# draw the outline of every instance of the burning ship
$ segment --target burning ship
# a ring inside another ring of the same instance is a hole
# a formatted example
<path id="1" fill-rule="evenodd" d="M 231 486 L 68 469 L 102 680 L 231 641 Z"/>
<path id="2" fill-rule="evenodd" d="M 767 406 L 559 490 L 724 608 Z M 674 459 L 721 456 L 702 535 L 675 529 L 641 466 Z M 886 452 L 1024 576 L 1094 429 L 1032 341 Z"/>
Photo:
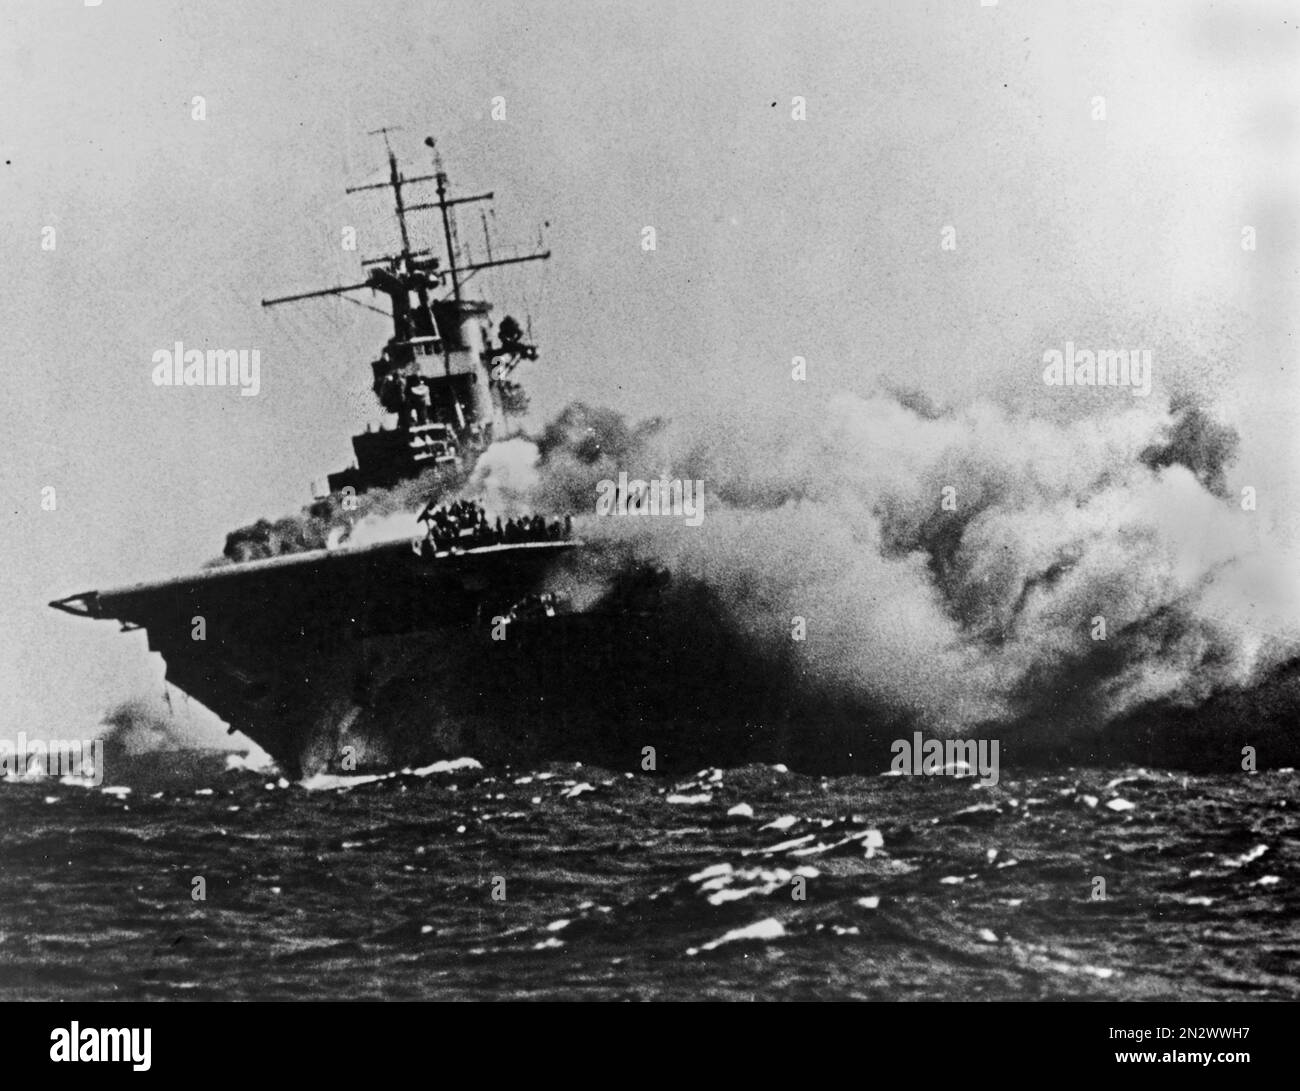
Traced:
<path id="1" fill-rule="evenodd" d="M 579 612 L 571 608 L 569 589 L 582 580 L 581 543 L 562 530 L 569 520 L 530 518 L 502 527 L 434 512 L 428 505 L 429 534 L 412 540 L 313 549 L 212 567 L 171 579 L 67 596 L 49 604 L 74 616 L 118 620 L 124 631 L 145 630 L 149 649 L 163 655 L 167 680 L 263 747 L 290 774 L 384 766 L 470 754 L 488 760 L 526 760 L 549 755 L 643 765 L 644 747 L 651 747 L 673 766 L 737 751 L 746 720 L 736 695 L 761 698 L 763 670 L 738 648 L 729 648 L 722 623 L 693 608 L 689 627 L 664 612 L 665 595 L 683 594 L 659 571 L 632 571 Z M 510 315 L 494 325 L 491 303 L 467 295 L 466 284 L 480 270 L 549 259 L 549 250 L 495 259 L 460 261 L 455 209 L 494 195 L 453 196 L 435 147 L 432 173 L 407 176 L 382 131 L 388 152 L 388 180 L 346 190 L 391 190 L 400 241 L 398 253 L 365 261 L 363 281 L 263 300 L 266 307 L 366 290 L 387 296 L 393 333 L 369 368 L 376 402 L 397 421 L 353 436 L 355 465 L 329 476 L 330 502 L 347 511 L 367 492 L 402 487 L 434 496 L 454 489 L 527 403 L 514 369 L 539 352 Z M 443 256 L 412 243 L 412 216 L 419 212 L 438 213 Z M 700 662 L 717 664 L 685 709 L 669 680 L 699 673 Z M 432 182 L 437 199 L 411 201 L 409 189 Z"/>
<path id="2" fill-rule="evenodd" d="M 645 771 L 777 760 L 808 771 L 876 773 L 890 766 L 893 740 L 910 737 L 915 722 L 862 693 L 828 692 L 810 684 L 808 653 L 798 644 L 760 648 L 730 623 L 717 588 L 644 564 L 598 565 L 597 551 L 540 516 L 494 528 L 461 501 L 460 515 L 426 507 L 430 531 L 412 540 L 340 545 L 249 559 L 236 551 L 231 563 L 162 581 L 70 595 L 49 605 L 75 616 L 118 620 L 124 631 L 141 629 L 166 663 L 166 679 L 263 747 L 289 775 L 418 764 L 464 755 L 499 763 L 558 758 Z M 435 148 L 432 173 L 406 176 L 389 146 L 387 180 L 347 191 L 391 190 L 400 243 L 397 253 L 363 262 L 364 280 L 262 301 L 264 307 L 367 290 L 388 298 L 392 333 L 369 372 L 379 409 L 396 421 L 353 436 L 356 465 L 330 475 L 328 504 L 346 511 L 368 493 L 399 489 L 408 499 L 452 498 L 492 443 L 506 438 L 527 401 L 515 368 L 539 355 L 529 333 L 508 315 L 494 324 L 491 303 L 467 295 L 467 282 L 482 269 L 549 259 L 549 250 L 466 263 L 457 244 L 456 208 L 494 195 L 453 196 Z M 1224 692 L 1196 708 L 1154 704 L 1091 732 L 1065 739 L 1038 720 L 986 725 L 978 734 L 1001 740 L 1003 762 L 1118 761 L 1235 770 L 1243 747 L 1268 739 L 1260 767 L 1296 762 L 1300 754 L 1292 722 L 1300 702 L 1300 662 L 1290 662 L 1250 691 Z M 442 254 L 412 244 L 412 215 L 437 212 Z M 408 187 L 432 182 L 437 200 L 408 200 Z"/>

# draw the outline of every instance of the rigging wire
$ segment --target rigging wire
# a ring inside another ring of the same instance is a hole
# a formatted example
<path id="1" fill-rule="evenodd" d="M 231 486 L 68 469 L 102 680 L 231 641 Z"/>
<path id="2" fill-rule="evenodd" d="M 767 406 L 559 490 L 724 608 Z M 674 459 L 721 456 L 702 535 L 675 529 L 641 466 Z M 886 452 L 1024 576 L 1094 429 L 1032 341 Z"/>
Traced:
<path id="1" fill-rule="evenodd" d="M 392 317 L 390 313 L 372 305 L 345 295 L 341 295 L 337 297 L 348 302 L 375 312 L 391 320 Z"/>

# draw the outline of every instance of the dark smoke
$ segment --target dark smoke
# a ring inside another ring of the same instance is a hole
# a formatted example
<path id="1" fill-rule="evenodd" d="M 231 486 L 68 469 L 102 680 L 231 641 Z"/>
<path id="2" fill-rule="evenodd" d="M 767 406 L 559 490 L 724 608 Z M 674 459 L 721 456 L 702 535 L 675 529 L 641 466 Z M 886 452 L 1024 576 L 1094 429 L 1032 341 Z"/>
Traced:
<path id="1" fill-rule="evenodd" d="M 317 500 L 296 515 L 273 520 L 263 519 L 228 533 L 222 557 L 211 562 L 212 566 L 256 560 L 305 551 L 324 549 L 331 545 L 347 541 L 355 527 L 365 519 L 412 511 L 419 512 L 427 503 L 455 495 L 464 484 L 466 473 L 441 470 L 387 489 L 374 489 L 346 499 L 338 494 Z"/>
<path id="2" fill-rule="evenodd" d="M 152 752 L 178 750 L 193 747 L 194 742 L 180 724 L 165 699 L 142 695 L 130 698 L 117 704 L 104 715 L 100 725 L 105 729 L 98 736 L 103 742 L 107 758 L 132 757 Z"/>
<path id="3" fill-rule="evenodd" d="M 186 706 L 187 698 L 177 690 L 170 689 L 167 696 L 141 695 L 122 701 L 104 715 L 98 737 L 103 744 L 103 775 L 105 784 L 128 784 L 138 793 L 209 785 L 228 768 L 230 745 L 224 732 L 200 729 Z"/>
<path id="4" fill-rule="evenodd" d="M 1235 430 L 1212 419 L 1206 411 L 1182 399 L 1177 399 L 1171 409 L 1172 418 L 1163 441 L 1145 449 L 1141 456 L 1144 463 L 1153 468 L 1181 465 L 1192 471 L 1199 482 L 1216 496 L 1226 497 L 1226 470 L 1235 458 L 1241 441 Z"/>

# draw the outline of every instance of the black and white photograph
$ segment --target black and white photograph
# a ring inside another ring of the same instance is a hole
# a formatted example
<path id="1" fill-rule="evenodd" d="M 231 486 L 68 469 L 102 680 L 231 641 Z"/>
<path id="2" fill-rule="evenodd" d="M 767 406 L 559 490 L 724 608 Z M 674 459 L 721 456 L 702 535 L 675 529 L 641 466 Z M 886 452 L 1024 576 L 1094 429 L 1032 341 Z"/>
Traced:
<path id="1" fill-rule="evenodd" d="M 50 1016 L 26 1051 L 51 1070 L 97 1062 L 147 1072 L 166 1034 L 141 1018 L 164 1001 L 181 1028 L 196 1004 L 404 1001 L 1093 1003 L 1112 1028 L 1089 1045 L 1111 1070 L 1251 1065 L 1253 1005 L 1300 1000 L 1300 340 L 1300 4 L 1278 0 L 563 0 L 0 0 L 0 322 L 5 400 L 0 648 L 0 1000 Z M 1179 1023 L 1142 1013 L 1178 1003 Z"/>

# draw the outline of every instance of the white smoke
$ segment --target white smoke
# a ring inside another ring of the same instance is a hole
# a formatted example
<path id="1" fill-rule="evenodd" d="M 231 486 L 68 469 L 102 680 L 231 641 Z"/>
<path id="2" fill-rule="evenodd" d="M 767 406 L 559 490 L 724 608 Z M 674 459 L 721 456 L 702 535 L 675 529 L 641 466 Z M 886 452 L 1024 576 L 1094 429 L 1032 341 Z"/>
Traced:
<path id="1" fill-rule="evenodd" d="M 484 505 L 490 519 L 498 516 L 503 519 L 518 515 L 535 513 L 530 504 L 541 482 L 538 467 L 540 453 L 536 444 L 524 438 L 513 438 L 492 444 L 478 460 L 463 495 L 475 499 Z"/>
<path id="2" fill-rule="evenodd" d="M 351 547 L 360 547 L 423 536 L 425 526 L 419 520 L 419 511 L 402 510 L 380 514 L 365 515 L 334 545 L 345 545 Z"/>
<path id="3" fill-rule="evenodd" d="M 1224 470 L 1236 437 L 1198 412 L 1130 404 L 1115 415 L 1056 425 L 981 403 L 947 414 L 917 412 L 893 396 L 842 396 L 814 415 L 763 421 L 741 416 L 692 436 L 665 425 L 632 430 L 599 412 L 574 407 L 543 437 L 541 475 L 531 501 L 552 510 L 593 511 L 596 481 L 626 471 L 633 477 L 674 476 L 703 479 L 708 495 L 703 526 L 689 529 L 679 519 L 643 516 L 582 517 L 578 530 L 613 567 L 647 561 L 713 589 L 737 631 L 776 660 L 791 653 L 792 618 L 806 618 L 807 639 L 797 650 L 801 673 L 816 688 L 859 694 L 916 714 L 935 730 L 959 730 L 995 717 L 1051 718 L 1052 723 L 1102 723 L 1157 699 L 1193 704 L 1224 688 L 1249 685 L 1300 650 L 1300 565 L 1296 553 L 1271 534 L 1266 517 L 1224 486 Z"/>

